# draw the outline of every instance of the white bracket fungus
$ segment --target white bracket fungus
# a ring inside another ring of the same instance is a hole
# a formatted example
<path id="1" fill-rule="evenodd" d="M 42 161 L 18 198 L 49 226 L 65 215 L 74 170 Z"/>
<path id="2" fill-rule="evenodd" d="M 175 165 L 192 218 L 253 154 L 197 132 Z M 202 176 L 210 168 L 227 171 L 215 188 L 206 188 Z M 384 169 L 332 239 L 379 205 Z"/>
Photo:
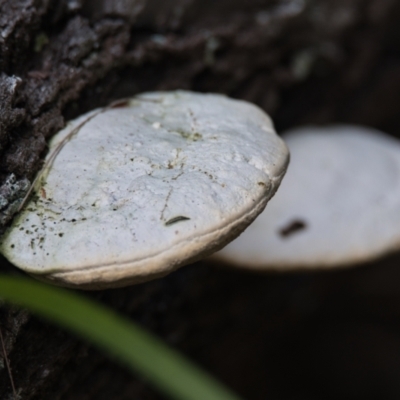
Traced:
<path id="1" fill-rule="evenodd" d="M 400 142 L 375 130 L 361 127 L 340 125 L 329 127 L 306 127 L 294 130 L 283 135 L 291 153 L 291 163 L 281 187 L 266 209 L 244 233 L 214 257 L 242 267 L 262 270 L 273 269 L 279 270 L 325 268 L 357 264 L 374 259 L 386 253 L 400 248 Z"/>
<path id="2" fill-rule="evenodd" d="M 42 173 L 31 198 L 1 240 L 0 250 L 15 265 L 40 279 L 66 286 L 95 289 L 121 286 L 155 278 L 217 250 L 234 238 L 260 213 L 276 190 L 285 172 L 288 161 L 288 151 L 281 139 L 276 136 L 270 119 L 256 106 L 219 95 L 180 92 L 148 93 L 101 111 L 97 110 L 73 121 L 54 137 L 50 145 L 49 165 Z"/>

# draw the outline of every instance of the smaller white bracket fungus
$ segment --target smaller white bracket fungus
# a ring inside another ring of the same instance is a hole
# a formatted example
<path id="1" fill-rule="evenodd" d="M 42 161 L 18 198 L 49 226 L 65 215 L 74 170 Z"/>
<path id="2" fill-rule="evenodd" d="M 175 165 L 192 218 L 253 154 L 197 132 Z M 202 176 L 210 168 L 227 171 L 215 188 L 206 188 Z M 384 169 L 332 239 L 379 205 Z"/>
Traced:
<path id="1" fill-rule="evenodd" d="M 40 177 L 33 196 L 1 239 L 0 250 L 15 265 L 40 279 L 66 286 L 94 289 L 122 286 L 155 278 L 217 250 L 234 238 L 262 211 L 270 197 L 274 194 L 286 170 L 288 159 L 288 151 L 282 140 L 276 135 L 269 117 L 254 105 L 241 101 L 232 100 L 220 95 L 180 92 L 148 93 L 101 111 L 97 110 L 73 121 L 52 140 L 48 159 L 52 161 Z"/>
<path id="2" fill-rule="evenodd" d="M 290 167 L 278 191 L 266 209 L 242 235 L 213 256 L 241 267 L 263 270 L 281 270 L 325 268 L 358 264 L 374 259 L 388 252 L 400 249 L 400 142 L 376 130 L 354 126 L 336 126 L 328 127 L 305 127 L 291 131 L 283 135 L 291 153 Z"/>

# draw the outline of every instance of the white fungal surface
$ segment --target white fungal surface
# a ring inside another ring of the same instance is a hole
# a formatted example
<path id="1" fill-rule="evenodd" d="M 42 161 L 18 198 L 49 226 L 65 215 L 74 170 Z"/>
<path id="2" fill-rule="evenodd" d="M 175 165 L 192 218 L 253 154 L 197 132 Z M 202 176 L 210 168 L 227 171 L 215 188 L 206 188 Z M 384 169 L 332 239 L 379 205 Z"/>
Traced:
<path id="1" fill-rule="evenodd" d="M 285 270 L 296 269 L 324 268 L 358 264 L 378 257 L 383 254 L 400 248 L 400 142 L 376 130 L 354 126 L 339 126 L 326 127 L 305 127 L 291 131 L 283 135 L 291 153 L 291 162 L 286 175 L 278 191 L 265 210 L 244 233 L 214 256 L 244 268 Z"/>
<path id="2" fill-rule="evenodd" d="M 282 140 L 275 135 L 271 121 L 259 108 L 246 102 L 229 99 L 221 95 L 201 94 L 179 91 L 173 92 L 146 93 L 98 114 L 82 126 L 80 130 L 68 139 L 42 176 L 30 200 L 1 240 L 1 252 L 15 265 L 41 279 L 67 286 L 90 288 L 115 287 L 146 280 L 162 275 L 220 248 L 240 233 L 262 210 L 279 185 L 288 163 L 288 151 Z M 76 126 L 93 114 L 93 112 L 74 120 L 51 141 L 50 155 Z"/>

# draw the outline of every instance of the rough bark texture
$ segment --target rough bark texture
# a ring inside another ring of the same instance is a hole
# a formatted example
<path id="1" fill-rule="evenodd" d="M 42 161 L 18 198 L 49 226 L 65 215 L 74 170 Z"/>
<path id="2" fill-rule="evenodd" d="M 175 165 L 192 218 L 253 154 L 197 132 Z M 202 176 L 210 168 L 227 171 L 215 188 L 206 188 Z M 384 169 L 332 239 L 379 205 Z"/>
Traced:
<path id="1" fill-rule="evenodd" d="M 112 100 L 147 90 L 185 89 L 218 92 L 255 102 L 271 114 L 279 130 L 307 122 L 320 123 L 342 121 L 366 124 L 399 136 L 400 68 L 399 31 L 400 3 L 394 0 L 217 0 L 99 0 L 0 0 L 0 228 L 9 223 L 46 153 L 46 140 L 70 119 L 90 109 L 107 104 Z M 274 277 L 253 275 L 200 264 L 189 267 L 160 280 L 135 287 L 89 294 L 133 318 L 194 359 L 236 390 L 246 399 L 300 399 L 305 398 L 398 399 L 400 394 L 399 375 L 400 331 L 398 323 L 399 290 L 390 284 L 400 277 L 395 269 L 396 259 L 381 264 L 381 271 L 374 266 L 355 271 L 321 275 Z M 162 399 L 151 388 L 92 348 L 56 328 L 14 308 L 1 306 L 0 321 L 20 400 L 119 399 Z M 12 399 L 7 370 L 0 370 L 0 399 Z M 2 270 L 19 273 L 4 260 L 0 259 Z"/>

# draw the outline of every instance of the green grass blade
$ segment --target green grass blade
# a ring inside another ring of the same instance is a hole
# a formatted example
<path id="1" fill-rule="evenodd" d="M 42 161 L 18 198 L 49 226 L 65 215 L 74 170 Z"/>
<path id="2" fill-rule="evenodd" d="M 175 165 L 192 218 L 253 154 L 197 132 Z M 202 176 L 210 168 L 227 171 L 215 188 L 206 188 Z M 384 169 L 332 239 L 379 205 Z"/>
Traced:
<path id="1" fill-rule="evenodd" d="M 23 278 L 10 277 L 0 274 L 0 297 L 6 301 L 22 306 L 55 323 L 72 331 L 110 353 L 139 373 L 170 398 L 178 400 L 240 400 L 237 396 L 221 385 L 212 377 L 197 367 L 175 351 L 169 348 L 158 339 L 130 321 L 119 316 L 111 310 L 72 292 Z"/>

